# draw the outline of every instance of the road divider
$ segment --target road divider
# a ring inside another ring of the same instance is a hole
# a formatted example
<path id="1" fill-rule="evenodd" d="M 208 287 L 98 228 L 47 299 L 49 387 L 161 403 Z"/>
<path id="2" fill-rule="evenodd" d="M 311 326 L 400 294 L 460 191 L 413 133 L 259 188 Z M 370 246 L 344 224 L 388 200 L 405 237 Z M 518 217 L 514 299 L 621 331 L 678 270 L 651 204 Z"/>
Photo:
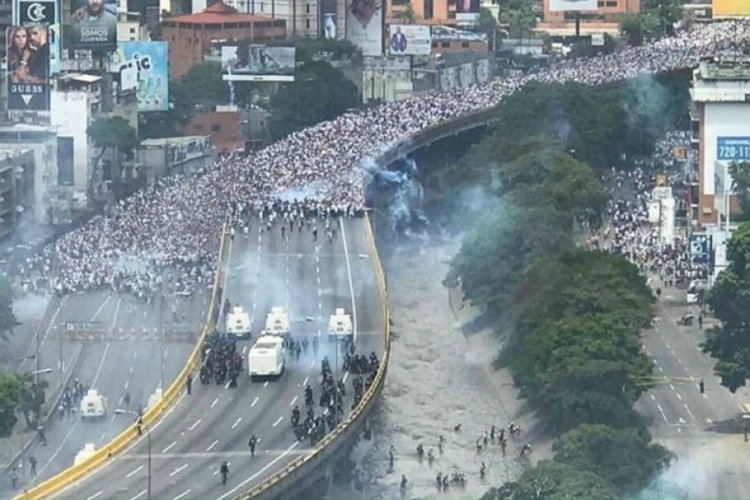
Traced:
<path id="1" fill-rule="evenodd" d="M 313 460 L 322 450 L 347 431 L 350 426 L 363 415 L 371 400 L 375 398 L 380 392 L 384 383 L 390 354 L 391 333 L 390 328 L 390 313 L 384 273 L 377 249 L 369 217 L 365 212 L 364 223 L 369 255 L 371 259 L 378 289 L 385 334 L 383 355 L 373 382 L 353 411 L 331 432 L 324 437 L 314 448 L 310 453 L 301 455 L 296 458 L 280 471 L 259 483 L 247 492 L 237 497 L 238 500 L 248 500 L 260 495 L 265 491 L 283 481 L 296 469 Z"/>
<path id="2" fill-rule="evenodd" d="M 211 298 L 208 309 L 206 322 L 203 327 L 199 338 L 184 367 L 156 404 L 145 411 L 141 418 L 143 427 L 148 427 L 168 410 L 185 388 L 188 375 L 195 371 L 201 361 L 201 349 L 205 339 L 213 329 L 214 323 L 214 313 L 218 293 L 221 281 L 224 252 L 227 239 L 228 222 L 222 225 L 220 236 L 220 244 Z M 135 422 L 108 443 L 98 450 L 86 460 L 63 471 L 49 479 L 30 488 L 12 500 L 40 500 L 81 479 L 96 469 L 136 439 L 139 433 Z"/>

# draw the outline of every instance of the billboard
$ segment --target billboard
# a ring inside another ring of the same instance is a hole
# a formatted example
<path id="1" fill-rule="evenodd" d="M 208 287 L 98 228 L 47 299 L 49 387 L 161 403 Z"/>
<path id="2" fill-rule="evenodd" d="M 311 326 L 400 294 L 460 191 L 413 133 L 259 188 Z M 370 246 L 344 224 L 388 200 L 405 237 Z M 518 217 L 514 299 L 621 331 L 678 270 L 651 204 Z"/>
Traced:
<path id="1" fill-rule="evenodd" d="M 750 161 L 750 137 L 730 137 L 718 136 L 717 141 L 716 160 L 733 161 Z"/>
<path id="2" fill-rule="evenodd" d="M 65 14 L 63 34 L 64 38 L 64 49 L 84 49 L 109 52 L 116 48 L 117 32 L 117 0 L 71 0 L 71 11 Z"/>
<path id="3" fill-rule="evenodd" d="M 363 56 L 381 56 L 383 53 L 383 4 L 382 0 L 347 0 L 348 5 L 346 11 L 346 39 L 361 49 Z"/>
<path id="4" fill-rule="evenodd" d="M 549 11 L 552 12 L 579 11 L 590 11 L 597 10 L 598 6 L 598 0 L 549 0 Z"/>
<path id="5" fill-rule="evenodd" d="M 7 62 L 6 81 L 9 110 L 32 111 L 45 111 L 50 109 L 49 55 L 48 30 L 46 26 L 35 26 L 31 27 L 11 26 L 6 31 Z"/>
<path id="6" fill-rule="evenodd" d="M 163 41 L 125 41 L 119 43 L 117 49 L 110 58 L 110 72 L 120 73 L 120 90 L 128 90 L 136 88 L 137 108 L 138 112 L 163 111 L 168 110 L 168 60 L 169 56 L 168 43 Z"/>
<path id="7" fill-rule="evenodd" d="M 730 17 L 750 17 L 750 1 L 746 0 L 712 0 L 712 14 L 713 18 Z"/>
<path id="8" fill-rule="evenodd" d="M 50 57 L 50 75 L 58 74 L 60 70 L 61 46 L 60 11 L 60 0 L 15 0 L 13 7 L 13 25 L 18 25 L 26 27 L 43 25 L 48 27 L 48 42 Z"/>
<path id="9" fill-rule="evenodd" d="M 458 25 L 471 25 L 475 24 L 479 16 L 480 4 L 480 0 L 456 0 L 456 20 Z"/>
<path id="10" fill-rule="evenodd" d="M 289 82 L 294 81 L 295 63 L 295 46 L 271 46 L 239 42 L 235 44 L 222 45 L 221 50 L 221 60 L 223 77 L 223 81 L 254 81 L 277 82 Z"/>
<path id="11" fill-rule="evenodd" d="M 431 55 L 431 31 L 429 26 L 391 24 L 389 27 L 389 51 L 391 55 Z"/>

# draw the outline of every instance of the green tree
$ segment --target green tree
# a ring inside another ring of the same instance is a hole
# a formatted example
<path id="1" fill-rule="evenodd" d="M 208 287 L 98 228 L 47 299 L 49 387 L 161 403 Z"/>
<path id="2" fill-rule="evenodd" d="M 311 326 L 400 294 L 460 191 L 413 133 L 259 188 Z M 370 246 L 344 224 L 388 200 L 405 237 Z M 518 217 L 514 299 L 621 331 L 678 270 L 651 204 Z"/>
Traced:
<path id="1" fill-rule="evenodd" d="M 536 26 L 536 15 L 534 2 L 530 0 L 510 0 L 507 4 L 507 6 L 501 7 L 499 16 L 501 23 L 508 25 L 508 30 L 510 38 L 516 39 L 531 38 L 533 30 Z"/>
<path id="2" fill-rule="evenodd" d="M 35 375 L 27 375 L 23 376 L 16 376 L 20 385 L 19 392 L 18 410 L 23 414 L 26 422 L 27 428 L 32 429 L 36 428 L 40 419 L 42 407 L 46 400 L 46 390 L 49 386 L 48 382 L 44 380 L 37 381 Z"/>
<path id="3" fill-rule="evenodd" d="M 17 325 L 17 321 L 12 309 L 12 303 L 13 299 L 10 285 L 6 276 L 0 276 L 0 337 L 4 340 L 8 340 L 8 334 L 13 332 L 13 328 Z"/>
<path id="4" fill-rule="evenodd" d="M 732 179 L 732 189 L 734 193 L 738 198 L 744 215 L 746 217 L 750 217 L 750 162 L 747 161 L 743 162 L 732 162 L 729 166 L 729 173 Z"/>
<path id="5" fill-rule="evenodd" d="M 136 149 L 140 143 L 135 129 L 124 118 L 117 116 L 100 118 L 91 123 L 86 131 L 94 146 L 100 150 L 98 155 L 95 160 L 92 169 L 95 173 L 101 159 L 108 150 L 116 150 L 123 154 L 128 158 L 132 157 Z"/>
<path id="6" fill-rule="evenodd" d="M 645 40 L 645 36 L 644 29 L 641 18 L 636 14 L 624 14 L 621 19 L 619 27 L 621 34 L 625 36 L 630 46 L 641 46 Z"/>
<path id="7" fill-rule="evenodd" d="M 416 16 L 413 7 L 411 3 L 407 3 L 403 9 L 398 10 L 394 10 L 390 16 L 394 19 L 402 19 L 407 21 L 410 23 L 414 23 Z"/>
<path id="8" fill-rule="evenodd" d="M 295 73 L 295 82 L 283 85 L 271 99 L 269 127 L 272 138 L 277 139 L 283 137 L 296 130 L 307 127 L 322 121 L 334 119 L 359 103 L 358 91 L 355 85 L 338 69 L 323 61 L 309 61 L 298 67 Z"/>
<path id="9" fill-rule="evenodd" d="M 361 54 L 359 48 L 347 40 L 331 39 L 322 37 L 312 38 L 304 37 L 295 40 L 296 60 L 298 65 L 315 60 L 337 61 L 347 58 L 353 58 L 357 57 Z"/>
<path id="10" fill-rule="evenodd" d="M 498 488 L 492 488 L 482 496 L 480 500 L 552 500 L 575 499 L 620 500 L 614 485 L 595 473 L 587 470 L 582 470 L 570 465 L 545 460 L 540 462 L 536 466 L 526 470 L 517 481 L 508 483 Z"/>
<path id="11" fill-rule="evenodd" d="M 484 7 L 481 7 L 479 13 L 476 23 L 476 30 L 481 33 L 483 33 L 487 36 L 488 44 L 491 51 L 495 46 L 495 40 L 497 33 L 498 22 L 492 14 L 490 10 Z"/>
<path id="12" fill-rule="evenodd" d="M 734 393 L 740 387 L 744 386 L 750 375 L 750 222 L 744 222 L 733 234 L 727 245 L 728 268 L 720 272 L 707 297 L 707 302 L 720 324 L 708 330 L 706 339 L 701 345 L 704 351 L 716 359 L 715 373 L 721 377 L 721 384 Z"/>
<path id="13" fill-rule="evenodd" d="M 14 376 L 9 376 L 0 371 L 0 438 L 5 438 L 10 436 L 14 427 L 17 422 L 17 418 L 15 412 L 20 400 L 20 382 L 18 378 Z"/>
<path id="14" fill-rule="evenodd" d="M 624 494 L 635 494 L 649 485 L 651 481 L 668 467 L 674 455 L 662 446 L 651 442 L 651 437 L 647 430 L 630 428 L 626 429 L 614 428 L 603 425 L 583 424 L 565 434 L 553 444 L 554 462 L 572 465 L 582 470 L 588 470 L 606 479 L 618 488 Z"/>

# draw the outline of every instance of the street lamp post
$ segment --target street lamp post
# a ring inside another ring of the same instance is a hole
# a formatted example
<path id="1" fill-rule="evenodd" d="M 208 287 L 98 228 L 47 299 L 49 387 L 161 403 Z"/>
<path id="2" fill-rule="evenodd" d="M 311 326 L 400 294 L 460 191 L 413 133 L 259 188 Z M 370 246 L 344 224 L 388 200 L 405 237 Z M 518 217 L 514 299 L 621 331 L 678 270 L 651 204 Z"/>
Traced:
<path id="1" fill-rule="evenodd" d="M 148 452 L 147 450 L 147 500 L 151 500 L 151 478 L 152 474 L 151 459 L 151 444 L 150 431 L 147 427 L 146 431 L 147 443 Z M 114 410 L 115 414 L 128 414 L 136 417 L 139 427 L 142 428 L 141 419 L 141 415 L 131 410 L 119 408 Z"/>

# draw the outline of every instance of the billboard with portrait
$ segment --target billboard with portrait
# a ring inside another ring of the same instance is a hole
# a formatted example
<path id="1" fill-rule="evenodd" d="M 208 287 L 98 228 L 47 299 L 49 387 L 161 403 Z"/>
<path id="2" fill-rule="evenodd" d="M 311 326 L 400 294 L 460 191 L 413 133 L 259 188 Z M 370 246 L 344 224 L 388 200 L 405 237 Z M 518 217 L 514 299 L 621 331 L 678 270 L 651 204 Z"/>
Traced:
<path id="1" fill-rule="evenodd" d="M 598 6 L 598 0 L 549 0 L 549 11 L 552 12 L 581 11 L 590 11 L 597 10 Z"/>
<path id="2" fill-rule="evenodd" d="M 723 18 L 730 17 L 734 18 L 739 17 L 750 17 L 750 1 L 746 0 L 712 0 L 712 14 L 713 18 Z"/>
<path id="3" fill-rule="evenodd" d="M 289 82 L 294 81 L 294 76 L 296 63 L 295 58 L 295 47 L 291 45 L 278 45 L 274 46 L 258 44 L 253 44 L 246 42 L 232 42 L 221 46 L 222 77 L 224 81 L 254 81 L 277 82 Z"/>
<path id="4" fill-rule="evenodd" d="M 347 0 L 346 21 L 346 39 L 359 48 L 362 52 L 363 56 L 381 56 L 383 53 L 383 10 L 384 2 L 381 0 Z"/>
<path id="5" fill-rule="evenodd" d="M 59 73 L 60 69 L 61 46 L 60 27 L 60 0 L 15 0 L 13 4 L 13 25 L 18 25 L 26 27 L 43 25 L 48 27 L 48 41 L 50 57 L 49 67 L 51 76 Z"/>
<path id="6" fill-rule="evenodd" d="M 8 109 L 20 111 L 46 111 L 50 109 L 49 55 L 48 32 L 47 26 L 40 26 L 24 27 L 16 25 L 10 27 L 6 30 L 7 64 L 6 78 Z"/>
<path id="7" fill-rule="evenodd" d="M 475 24 L 478 19 L 480 7 L 480 0 L 456 0 L 456 18 L 457 24 L 462 26 Z"/>
<path id="8" fill-rule="evenodd" d="M 335 39 L 336 37 L 337 26 L 336 1 L 334 0 L 319 0 L 320 9 L 319 24 L 319 37 L 327 39 Z"/>
<path id="9" fill-rule="evenodd" d="M 65 13 L 63 25 L 64 49 L 85 49 L 99 51 L 111 51 L 116 48 L 117 34 L 117 0 L 70 0 L 71 8 L 70 12 Z"/>
<path id="10" fill-rule="evenodd" d="M 391 24 L 389 27 L 389 51 L 391 55 L 430 55 L 432 50 L 431 33 L 430 26 Z"/>
<path id="11" fill-rule="evenodd" d="M 160 41 L 121 41 L 110 59 L 110 71 L 120 74 L 120 88 L 125 91 L 136 87 L 137 107 L 139 112 L 162 111 L 168 110 L 168 60 L 169 56 L 168 42 Z"/>

